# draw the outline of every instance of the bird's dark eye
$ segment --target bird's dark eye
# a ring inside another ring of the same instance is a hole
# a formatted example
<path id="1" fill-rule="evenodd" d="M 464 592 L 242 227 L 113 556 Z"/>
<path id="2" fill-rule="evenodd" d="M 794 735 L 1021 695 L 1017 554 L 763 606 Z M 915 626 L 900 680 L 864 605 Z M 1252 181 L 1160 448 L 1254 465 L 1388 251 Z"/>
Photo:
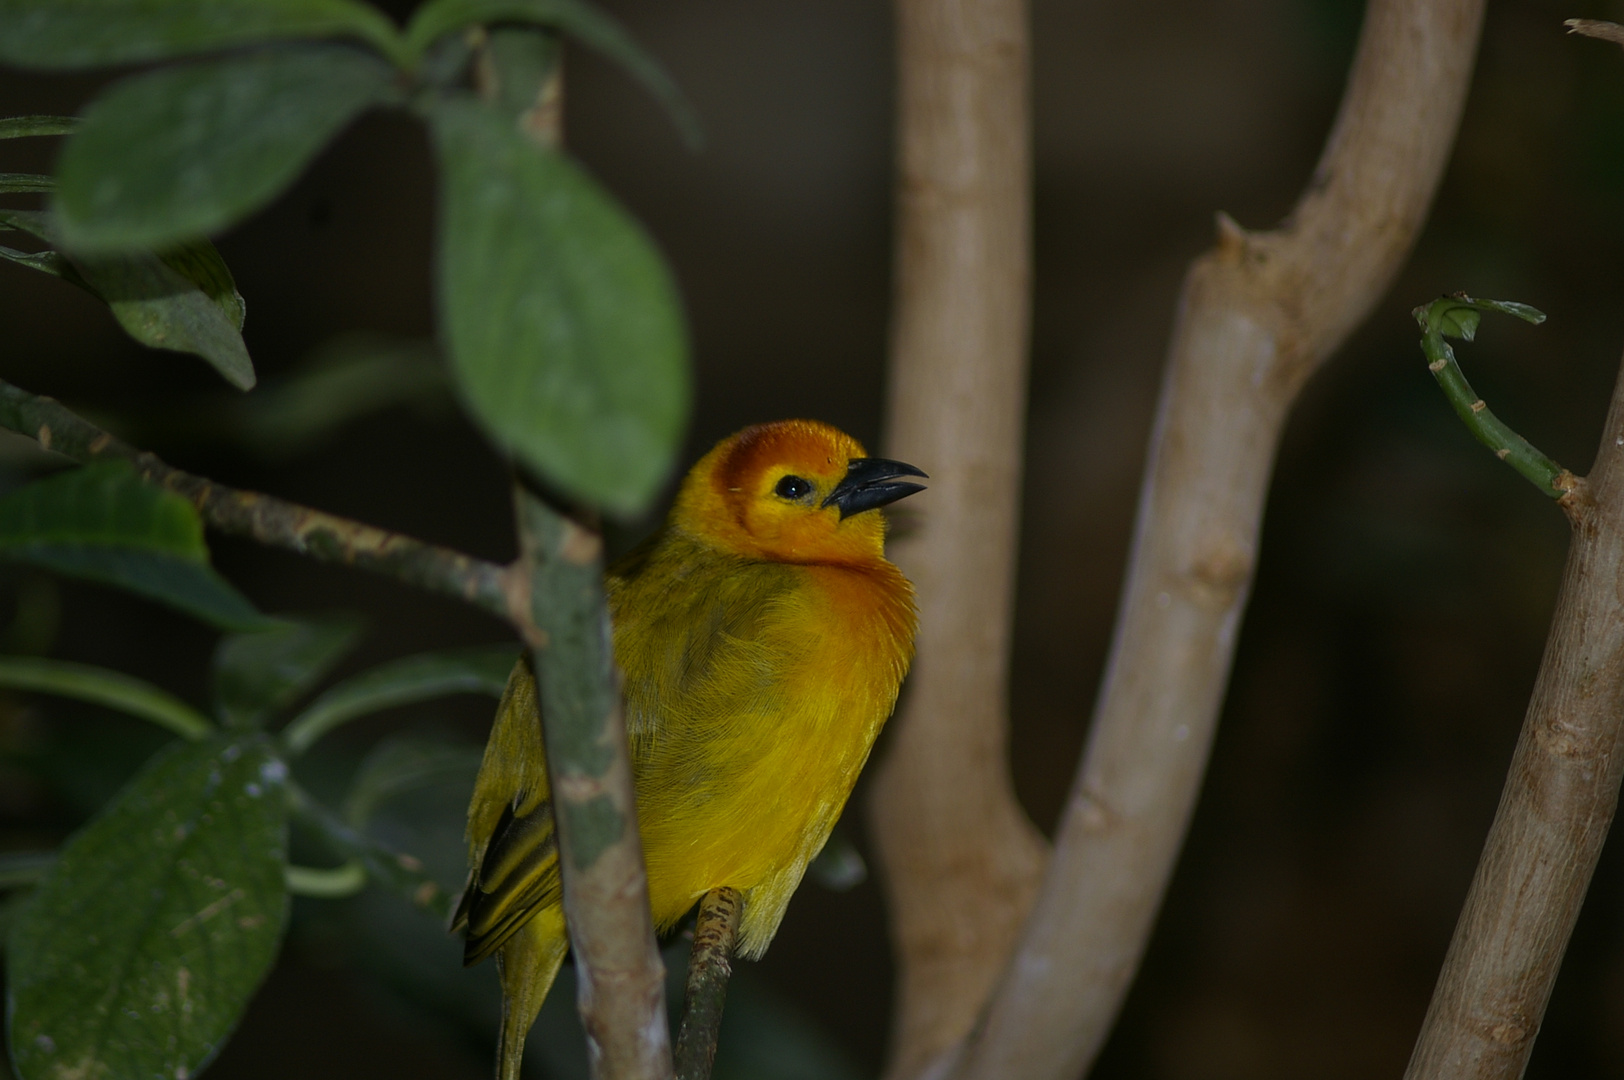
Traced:
<path id="1" fill-rule="evenodd" d="M 774 490 L 776 495 L 787 500 L 793 501 L 802 499 L 813 491 L 813 485 L 806 479 L 793 475 L 786 475 L 779 481 Z"/>

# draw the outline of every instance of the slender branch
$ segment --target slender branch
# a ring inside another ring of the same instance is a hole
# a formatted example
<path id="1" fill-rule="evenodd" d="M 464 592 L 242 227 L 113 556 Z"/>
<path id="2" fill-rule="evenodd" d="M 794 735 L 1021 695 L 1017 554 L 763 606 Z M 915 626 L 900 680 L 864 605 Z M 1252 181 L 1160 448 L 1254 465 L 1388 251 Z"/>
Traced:
<path id="1" fill-rule="evenodd" d="M 1371 0 L 1341 110 L 1313 178 L 1288 221 L 1272 233 L 1250 233 L 1221 217 L 1217 249 L 1197 260 L 1187 275 L 1171 345 L 1118 622 L 1089 740 L 1063 815 L 1049 867 L 1024 935 L 980 1029 L 949 1074 L 960 1080 L 1069 1080 L 1083 1073 L 1102 1045 L 1140 960 L 1199 791 L 1252 575 L 1265 493 L 1285 416 L 1305 380 L 1370 312 L 1414 243 L 1448 156 L 1467 89 L 1482 15 L 1482 0 Z"/>
<path id="2" fill-rule="evenodd" d="M 916 662 L 874 784 L 871 822 L 899 965 L 889 1077 L 910 1076 L 969 1033 L 1012 950 L 1041 878 L 1047 846 L 1016 800 L 1008 766 L 1008 683 L 1026 398 L 1030 297 L 1030 155 L 1028 14 L 1026 0 L 896 0 L 899 64 L 896 280 L 886 441 L 887 455 L 919 464 L 937 478 L 928 501 L 913 509 L 919 526 L 891 545 L 891 555 L 915 583 L 921 610 Z"/>
<path id="3" fill-rule="evenodd" d="M 1571 19 L 1564 21 L 1570 33 L 1578 34 L 1612 42 L 1624 46 L 1624 27 L 1612 22 L 1584 19 Z"/>
<path id="4" fill-rule="evenodd" d="M 425 870 L 420 860 L 408 854 L 396 852 L 353 829 L 338 816 L 290 780 L 287 787 L 290 810 L 294 818 L 318 834 L 339 854 L 361 865 L 369 878 L 407 898 L 415 905 L 442 919 L 449 916 L 451 908 L 449 896 Z"/>
<path id="5" fill-rule="evenodd" d="M 1624 762 L 1624 607 L 1617 601 L 1624 587 L 1624 422 L 1624 373 L 1621 369 L 1591 477 L 1575 482 L 1560 501 L 1574 528 L 1574 537 L 1546 648 L 1504 790 L 1405 1078 L 1409 1080 L 1515 1080 L 1523 1075 L 1566 947 L 1616 809 Z"/>
<path id="6" fill-rule="evenodd" d="M 716 1053 L 728 982 L 731 975 L 731 959 L 742 908 L 742 898 L 734 888 L 724 886 L 707 892 L 700 904 L 689 963 L 684 1010 L 675 1050 L 676 1080 L 709 1080 Z"/>
<path id="7" fill-rule="evenodd" d="M 147 480 L 183 495 L 195 505 L 205 522 L 216 529 L 323 561 L 366 569 L 427 590 L 461 599 L 505 620 L 509 616 L 504 568 L 450 549 L 258 493 L 235 489 L 171 467 L 152 454 L 130 446 L 49 398 L 30 393 L 0 381 L 0 426 L 35 439 L 44 447 L 79 461 L 126 460 Z"/>
<path id="8" fill-rule="evenodd" d="M 666 1080 L 673 1074 L 665 1008 L 664 968 L 654 936 L 640 834 L 637 828 L 629 750 L 614 665 L 604 578 L 602 537 L 549 507 L 520 485 L 515 492 L 522 569 L 528 572 L 529 593 L 511 614 L 534 658 L 552 800 L 559 841 L 565 915 L 578 972 L 578 1007 L 586 1032 L 594 1078 Z"/>
<path id="9" fill-rule="evenodd" d="M 1462 293 L 1444 297 L 1415 309 L 1413 314 L 1423 329 L 1421 348 L 1428 361 L 1428 368 L 1469 430 L 1501 460 L 1506 462 L 1550 498 L 1561 498 L 1575 477 L 1502 422 L 1469 385 L 1445 336 L 1455 336 L 1472 341 L 1482 311 L 1501 311 L 1537 324 L 1544 321 L 1545 315 L 1526 305 L 1508 302 L 1474 299 Z"/>

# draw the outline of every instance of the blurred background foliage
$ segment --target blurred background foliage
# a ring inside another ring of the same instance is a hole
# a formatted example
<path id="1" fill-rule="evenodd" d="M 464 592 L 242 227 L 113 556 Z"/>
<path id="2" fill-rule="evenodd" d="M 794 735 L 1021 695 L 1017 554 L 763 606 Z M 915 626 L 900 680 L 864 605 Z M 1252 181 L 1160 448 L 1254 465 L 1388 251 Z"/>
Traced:
<path id="1" fill-rule="evenodd" d="M 1541 651 L 1567 541 L 1560 514 L 1470 439 L 1424 370 L 1409 308 L 1448 290 L 1527 301 L 1552 317 L 1538 330 L 1498 319 L 1460 353 L 1470 378 L 1505 420 L 1570 469 L 1588 469 L 1624 338 L 1624 59 L 1614 47 L 1563 35 L 1564 17 L 1624 18 L 1618 1 L 1493 0 L 1457 152 L 1416 255 L 1376 314 L 1309 389 L 1290 426 L 1268 508 L 1260 569 L 1208 784 L 1145 966 L 1095 1076 L 1211 1080 L 1398 1075 L 1407 1057 L 1495 803 Z M 1034 357 L 1013 694 L 1016 785 L 1035 822 L 1052 828 L 1082 742 L 1107 643 L 1163 352 L 1183 266 L 1210 242 L 1214 210 L 1261 229 L 1283 217 L 1310 174 L 1339 96 L 1363 6 L 1353 0 L 1171 0 L 1151 14 L 1136 5 L 1033 0 L 1037 179 Z M 21 268 L 0 267 L 5 377 L 79 408 L 184 468 L 504 560 L 513 556 L 506 469 L 444 396 L 431 345 L 432 167 L 421 132 L 401 117 L 371 116 L 338 140 L 286 197 L 218 241 L 249 304 L 245 334 L 263 384 L 244 399 L 198 362 L 133 346 L 94 299 Z M 814 415 L 878 442 L 888 299 L 892 80 L 890 11 L 873 0 L 617 0 L 607 5 L 671 71 L 703 115 L 708 144 L 693 156 L 647 96 L 597 57 L 569 52 L 568 142 L 649 227 L 674 262 L 693 324 L 699 393 L 685 461 L 747 422 Z M 345 903 L 300 900 L 284 955 L 211 1077 L 484 1077 L 496 991 L 489 968 L 461 971 L 456 944 L 394 896 L 374 890 Z M 733 1076 L 834 1077 L 876 1075 L 885 1041 L 891 979 L 879 893 L 872 879 L 847 892 L 803 888 L 767 958 L 742 969 L 728 1001 Z M 0 699 L 0 851 L 54 847 L 167 736 L 147 726 L 68 701 Z M 203 701 L 213 634 L 184 617 L 114 591 L 0 570 L 4 648 L 115 667 Z M 504 628 L 471 609 L 362 575 L 212 536 L 217 565 L 263 609 L 363 611 L 372 629 L 338 676 L 411 652 L 501 639 Z M 1624 853 L 1605 853 L 1528 1076 L 1624 1076 Z M 471 696 L 401 709 L 343 730 L 300 767 L 312 789 L 331 795 L 383 738 L 481 743 L 491 703 Z M 378 831 L 458 880 L 467 779 L 448 772 L 442 784 L 375 808 Z M 98 78 L 0 73 L 0 114 L 72 112 L 96 90 Z M 538 1075 L 580 1076 L 563 984 L 533 1042 Z M 8 144 L 6 170 L 50 171 L 53 139 Z M 0 466 L 7 487 L 37 473 L 39 452 L 8 438 Z M 862 847 L 860 813 L 843 828 Z"/>

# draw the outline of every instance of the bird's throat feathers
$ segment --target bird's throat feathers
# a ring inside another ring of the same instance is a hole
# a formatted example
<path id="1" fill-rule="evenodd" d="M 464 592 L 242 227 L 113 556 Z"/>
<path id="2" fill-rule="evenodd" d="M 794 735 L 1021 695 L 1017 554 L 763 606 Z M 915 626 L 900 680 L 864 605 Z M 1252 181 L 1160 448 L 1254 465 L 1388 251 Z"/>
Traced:
<path id="1" fill-rule="evenodd" d="M 850 461 L 868 456 L 861 443 L 831 426 L 810 420 L 791 420 L 749 427 L 716 445 L 688 474 L 678 494 L 670 525 L 709 545 L 738 556 L 796 563 L 864 566 L 882 562 L 886 519 L 874 510 L 843 518 L 839 509 L 824 502 L 845 476 Z"/>

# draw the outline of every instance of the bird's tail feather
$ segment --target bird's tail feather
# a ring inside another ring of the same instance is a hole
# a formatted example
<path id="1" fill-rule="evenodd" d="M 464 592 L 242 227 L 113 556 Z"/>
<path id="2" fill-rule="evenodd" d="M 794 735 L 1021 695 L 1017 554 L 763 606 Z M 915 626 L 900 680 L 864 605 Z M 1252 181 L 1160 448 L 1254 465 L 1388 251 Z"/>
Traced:
<path id="1" fill-rule="evenodd" d="M 553 906 L 539 911 L 503 945 L 496 955 L 503 999 L 496 1068 L 497 1080 L 518 1080 L 527 1036 L 562 964 L 568 945 L 562 908 Z"/>

